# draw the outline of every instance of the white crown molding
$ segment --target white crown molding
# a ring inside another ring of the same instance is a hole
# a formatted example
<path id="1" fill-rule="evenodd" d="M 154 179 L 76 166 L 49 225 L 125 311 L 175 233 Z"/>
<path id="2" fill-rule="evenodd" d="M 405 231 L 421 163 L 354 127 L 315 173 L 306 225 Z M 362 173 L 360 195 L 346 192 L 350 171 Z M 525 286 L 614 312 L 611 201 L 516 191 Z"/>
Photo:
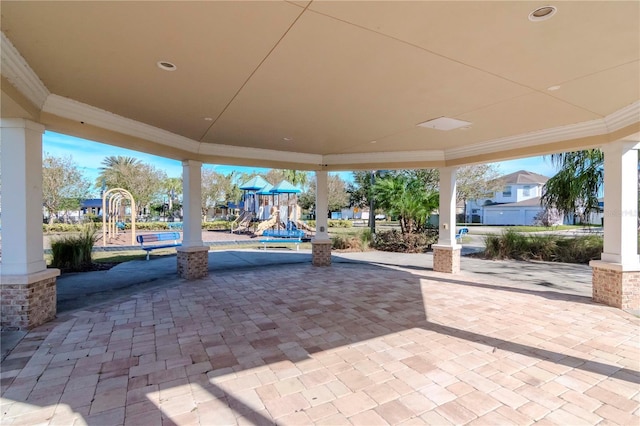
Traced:
<path id="1" fill-rule="evenodd" d="M 42 109 L 45 112 L 75 121 L 81 121 L 85 123 L 109 130 L 155 142 L 167 146 L 191 152 L 197 154 L 200 146 L 200 142 L 145 124 L 74 100 L 52 94 L 47 97 Z"/>
<path id="2" fill-rule="evenodd" d="M 41 108 L 50 92 L 7 37 L 5 36 L 4 32 L 0 32 L 1 36 L 0 43 L 1 73 L 22 94 L 39 108 Z"/>
<path id="3" fill-rule="evenodd" d="M 609 132 L 613 132 L 635 123 L 640 122 L 640 101 L 637 101 L 605 117 L 604 120 L 609 131 Z"/>
<path id="4" fill-rule="evenodd" d="M 208 143 L 202 143 L 200 146 L 199 154 L 206 155 L 248 159 L 259 159 L 272 161 L 298 163 L 317 165 L 322 164 L 323 159 L 322 155 L 296 152 L 274 150 L 257 148 L 241 147 L 229 145 Z"/>
<path id="5" fill-rule="evenodd" d="M 323 164 L 330 165 L 355 164 L 387 163 L 420 162 L 441 161 L 445 160 L 444 152 L 439 150 L 426 150 L 422 151 L 409 151 L 387 152 L 362 153 L 344 154 L 332 154 L 323 156 Z"/>
<path id="6" fill-rule="evenodd" d="M 607 134 L 636 123 L 640 122 L 640 100 L 603 118 L 524 134 L 502 138 L 477 144 L 472 146 L 451 149 L 444 152 L 447 160 L 467 157 L 503 151 L 529 147 L 567 140 Z"/>

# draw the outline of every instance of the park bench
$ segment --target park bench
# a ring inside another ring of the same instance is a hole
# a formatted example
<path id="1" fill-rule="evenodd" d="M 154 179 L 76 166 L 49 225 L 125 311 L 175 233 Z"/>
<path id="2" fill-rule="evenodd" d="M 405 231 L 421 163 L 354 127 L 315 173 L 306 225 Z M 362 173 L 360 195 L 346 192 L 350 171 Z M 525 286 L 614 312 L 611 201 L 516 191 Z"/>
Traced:
<path id="1" fill-rule="evenodd" d="M 460 240 L 461 242 L 462 237 L 466 234 L 468 234 L 468 228 L 464 227 L 463 227 L 456 233 L 455 238 L 456 240 Z"/>
<path id="2" fill-rule="evenodd" d="M 171 230 L 182 230 L 183 228 L 183 222 L 168 222 L 168 228 Z"/>
<path id="3" fill-rule="evenodd" d="M 284 229 L 282 230 L 265 230 L 259 242 L 263 244 L 264 249 L 266 252 L 267 244 L 296 244 L 296 251 L 299 251 L 299 246 L 305 234 L 303 230 L 288 230 Z"/>
<path id="4" fill-rule="evenodd" d="M 137 241 L 141 246 L 139 247 L 147 252 L 146 260 L 149 260 L 150 252 L 156 249 L 176 247 L 183 245 L 178 241 L 180 238 L 180 233 L 176 232 L 167 232 L 163 233 L 149 234 L 139 235 L 136 237 Z M 172 243 L 168 243 L 168 241 L 173 241 Z M 151 245 L 147 244 L 151 243 Z"/>

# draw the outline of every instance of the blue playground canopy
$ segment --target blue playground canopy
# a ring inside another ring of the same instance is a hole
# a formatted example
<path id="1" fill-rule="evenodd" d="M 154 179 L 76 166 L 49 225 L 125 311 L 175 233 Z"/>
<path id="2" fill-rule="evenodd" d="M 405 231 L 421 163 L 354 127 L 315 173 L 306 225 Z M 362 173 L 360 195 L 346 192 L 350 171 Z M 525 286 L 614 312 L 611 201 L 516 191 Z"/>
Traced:
<path id="1" fill-rule="evenodd" d="M 252 191 L 259 190 L 270 184 L 266 180 L 260 176 L 255 176 L 247 182 L 239 187 L 241 190 Z"/>
<path id="2" fill-rule="evenodd" d="M 267 185 L 263 187 L 263 188 L 256 192 L 259 195 L 272 195 L 271 189 L 273 188 L 273 185 L 267 183 Z"/>
<path id="3" fill-rule="evenodd" d="M 301 190 L 294 186 L 292 184 L 285 180 L 283 180 L 272 188 L 269 192 L 276 194 L 285 193 L 289 194 L 294 193 L 298 193 L 302 192 Z"/>

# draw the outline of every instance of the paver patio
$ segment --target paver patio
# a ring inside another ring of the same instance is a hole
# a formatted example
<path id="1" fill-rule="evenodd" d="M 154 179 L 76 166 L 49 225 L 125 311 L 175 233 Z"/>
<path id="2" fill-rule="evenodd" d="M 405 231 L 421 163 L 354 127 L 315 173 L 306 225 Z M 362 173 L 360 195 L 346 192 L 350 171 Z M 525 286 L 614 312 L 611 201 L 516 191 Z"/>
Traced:
<path id="1" fill-rule="evenodd" d="M 304 265 L 214 272 L 206 279 L 193 281 L 171 280 L 160 286 L 86 310 L 69 313 L 29 333 L 2 364 L 2 424 L 98 425 L 269 424 L 289 425 L 392 424 L 607 424 L 636 425 L 640 423 L 640 319 L 623 311 L 591 302 L 589 298 L 520 288 L 516 282 L 509 284 L 474 277 L 439 274 L 431 271 L 400 270 L 365 264 L 337 264 L 325 269 Z"/>

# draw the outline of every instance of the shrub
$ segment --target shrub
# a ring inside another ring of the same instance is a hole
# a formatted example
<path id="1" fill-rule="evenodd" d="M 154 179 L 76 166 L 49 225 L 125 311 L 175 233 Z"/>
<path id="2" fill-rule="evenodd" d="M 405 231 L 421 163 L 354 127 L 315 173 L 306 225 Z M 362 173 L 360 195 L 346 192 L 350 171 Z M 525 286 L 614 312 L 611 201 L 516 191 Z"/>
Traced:
<path id="1" fill-rule="evenodd" d="M 211 222 L 206 222 L 202 224 L 202 229 L 205 230 L 230 230 L 231 228 L 231 222 L 227 221 L 219 220 Z"/>
<path id="2" fill-rule="evenodd" d="M 96 228 L 92 225 L 86 225 L 79 235 L 69 236 L 65 236 L 52 242 L 52 260 L 51 264 L 53 267 L 75 271 L 79 271 L 91 265 L 92 261 L 91 253 L 96 239 Z"/>
<path id="3" fill-rule="evenodd" d="M 363 251 L 363 246 L 359 237 L 355 235 L 338 235 L 333 237 L 332 238 L 332 249 L 339 250 L 358 250 Z"/>
<path id="4" fill-rule="evenodd" d="M 599 259 L 603 250 L 603 239 L 598 236 L 581 236 L 581 237 L 561 239 L 557 242 L 557 248 L 554 254 L 554 260 L 559 262 L 574 263 L 587 263 L 591 260 Z"/>
<path id="5" fill-rule="evenodd" d="M 396 230 L 378 232 L 373 243 L 373 247 L 378 250 L 385 251 L 407 253 L 422 253 L 428 251 L 433 243 L 437 242 L 437 234 L 433 233 L 409 233 L 403 234 L 397 230 Z"/>
<path id="6" fill-rule="evenodd" d="M 602 238 L 597 236 L 589 236 L 570 238 L 554 235 L 532 235 L 528 236 L 509 229 L 501 235 L 490 235 L 485 237 L 485 246 L 484 257 L 494 259 L 504 259 L 553 261 L 569 263 L 587 263 L 591 260 L 600 258 L 603 246 Z"/>

